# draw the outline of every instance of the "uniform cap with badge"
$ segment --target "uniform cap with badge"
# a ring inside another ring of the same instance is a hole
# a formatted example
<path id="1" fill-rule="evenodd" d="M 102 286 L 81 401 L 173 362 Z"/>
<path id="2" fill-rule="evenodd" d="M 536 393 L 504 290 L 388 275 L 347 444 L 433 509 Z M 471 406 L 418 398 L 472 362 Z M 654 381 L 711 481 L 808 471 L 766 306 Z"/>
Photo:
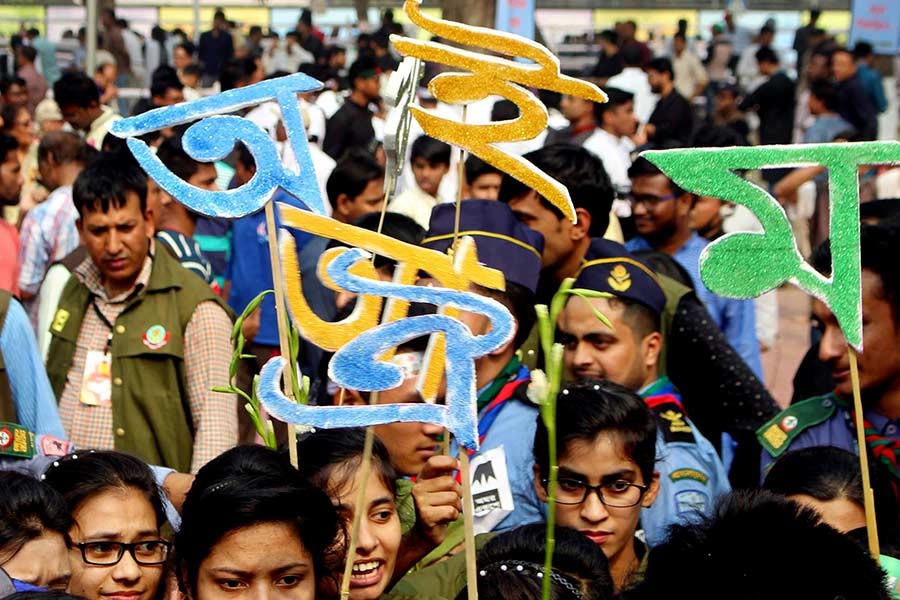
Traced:
<path id="1" fill-rule="evenodd" d="M 444 252 L 452 245 L 455 237 L 472 237 L 476 244 L 478 260 L 487 266 L 503 272 L 507 281 L 516 283 L 535 293 L 540 273 L 544 240 L 541 234 L 521 224 L 507 205 L 498 201 L 472 199 L 464 201 L 460 216 L 458 236 L 454 234 L 456 219 L 456 205 L 451 203 L 439 204 L 433 208 L 428 231 L 422 245 L 428 248 Z"/>
<path id="2" fill-rule="evenodd" d="M 630 255 L 625 255 L 586 261 L 577 274 L 574 287 L 609 293 L 615 296 L 642 304 L 657 314 L 662 313 L 666 303 L 665 295 L 659 284 L 656 276 L 651 269 Z"/>

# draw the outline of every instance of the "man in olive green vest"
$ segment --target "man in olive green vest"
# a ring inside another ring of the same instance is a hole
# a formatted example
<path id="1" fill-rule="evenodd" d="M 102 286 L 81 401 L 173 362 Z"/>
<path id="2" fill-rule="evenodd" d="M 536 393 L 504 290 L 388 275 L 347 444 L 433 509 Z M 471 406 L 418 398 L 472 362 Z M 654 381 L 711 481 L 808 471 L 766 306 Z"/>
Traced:
<path id="1" fill-rule="evenodd" d="M 154 218 L 146 206 L 146 175 L 132 162 L 109 156 L 84 170 L 73 185 L 73 200 L 79 213 L 78 230 L 89 255 L 74 271 L 61 296 L 51 328 L 52 339 L 48 355 L 47 371 L 60 405 L 60 415 L 69 439 L 79 448 L 111 448 L 132 452 L 148 462 L 182 471 L 195 470 L 237 442 L 236 397 L 211 391 L 211 387 L 228 383 L 231 353 L 229 312 L 203 281 L 182 267 L 170 254 L 153 246 Z"/>

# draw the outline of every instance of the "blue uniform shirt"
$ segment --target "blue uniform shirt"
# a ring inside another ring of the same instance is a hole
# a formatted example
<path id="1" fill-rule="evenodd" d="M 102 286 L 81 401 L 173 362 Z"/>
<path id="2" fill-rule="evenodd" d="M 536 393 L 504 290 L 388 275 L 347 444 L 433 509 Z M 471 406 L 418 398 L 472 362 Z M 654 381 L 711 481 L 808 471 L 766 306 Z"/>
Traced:
<path id="1" fill-rule="evenodd" d="M 658 425 L 656 444 L 656 469 L 659 473 L 659 493 L 653 505 L 641 511 L 641 522 L 648 546 L 653 547 L 665 541 L 667 529 L 670 525 L 682 523 L 696 515 L 711 515 L 715 501 L 721 496 L 730 492 L 731 488 L 725 468 L 715 449 L 686 416 L 680 402 L 680 398 L 667 378 L 663 378 L 639 392 L 657 417 Z"/>
<path id="2" fill-rule="evenodd" d="M 689 272 L 697 295 L 703 303 L 729 342 L 755 374 L 762 380 L 762 369 L 759 345 L 756 335 L 755 308 L 752 300 L 726 298 L 713 293 L 702 282 L 699 271 L 700 254 L 708 242 L 694 232 L 687 242 L 674 253 L 673 258 Z M 626 242 L 626 248 L 631 251 L 652 250 L 652 246 L 643 237 L 636 237 Z"/>

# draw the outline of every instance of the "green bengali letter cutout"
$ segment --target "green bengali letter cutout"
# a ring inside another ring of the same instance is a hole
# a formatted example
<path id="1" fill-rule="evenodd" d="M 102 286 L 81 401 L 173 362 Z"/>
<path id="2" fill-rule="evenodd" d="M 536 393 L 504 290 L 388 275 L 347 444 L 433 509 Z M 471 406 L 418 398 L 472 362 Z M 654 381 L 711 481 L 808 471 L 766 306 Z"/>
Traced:
<path id="1" fill-rule="evenodd" d="M 858 171 L 861 166 L 900 163 L 900 142 L 849 143 L 723 148 L 683 149 L 643 152 L 643 156 L 658 167 L 680 187 L 695 194 L 714 197 L 746 206 L 759 219 L 764 232 L 733 232 L 708 245 L 701 256 L 700 272 L 702 280 L 711 291 L 727 297 L 744 298 L 756 297 L 789 281 L 824 302 L 836 316 L 849 343 L 858 350 L 862 350 L 861 286 Z M 818 165 L 826 167 L 829 179 L 830 237 L 832 248 L 832 274 L 829 278 L 817 272 L 800 254 L 785 210 L 768 192 L 741 177 L 736 171 L 776 167 L 796 167 Z"/>

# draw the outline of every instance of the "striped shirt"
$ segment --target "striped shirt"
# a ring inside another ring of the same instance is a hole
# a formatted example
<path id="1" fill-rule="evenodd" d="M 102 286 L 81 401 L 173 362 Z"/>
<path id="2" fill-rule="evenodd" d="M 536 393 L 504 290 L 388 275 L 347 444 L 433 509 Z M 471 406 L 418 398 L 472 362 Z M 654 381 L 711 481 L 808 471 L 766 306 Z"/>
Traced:
<path id="1" fill-rule="evenodd" d="M 226 312 L 213 301 L 200 303 L 186 326 L 184 337 L 184 360 L 189 409 L 195 432 L 191 471 L 195 472 L 205 463 L 235 445 L 237 438 L 237 409 L 235 396 L 210 391 L 213 386 L 227 384 L 232 350 L 230 335 L 232 324 Z M 77 447 L 111 449 L 115 446 L 112 407 L 87 405 L 79 401 L 87 355 L 90 350 L 104 351 L 111 329 L 93 310 L 87 310 L 80 329 L 73 361 L 59 405 L 60 416 L 68 437 Z M 135 287 L 128 292 L 109 299 L 102 284 L 100 272 L 89 257 L 72 273 L 92 292 L 97 308 L 111 325 L 128 306 L 128 301 L 148 284 L 153 264 L 151 255 L 147 257 Z"/>
<path id="2" fill-rule="evenodd" d="M 213 283 L 214 277 L 211 264 L 206 258 L 196 240 L 177 231 L 169 229 L 163 229 L 156 233 L 156 238 L 164 244 L 183 267 L 199 276 L 208 284 Z"/>

